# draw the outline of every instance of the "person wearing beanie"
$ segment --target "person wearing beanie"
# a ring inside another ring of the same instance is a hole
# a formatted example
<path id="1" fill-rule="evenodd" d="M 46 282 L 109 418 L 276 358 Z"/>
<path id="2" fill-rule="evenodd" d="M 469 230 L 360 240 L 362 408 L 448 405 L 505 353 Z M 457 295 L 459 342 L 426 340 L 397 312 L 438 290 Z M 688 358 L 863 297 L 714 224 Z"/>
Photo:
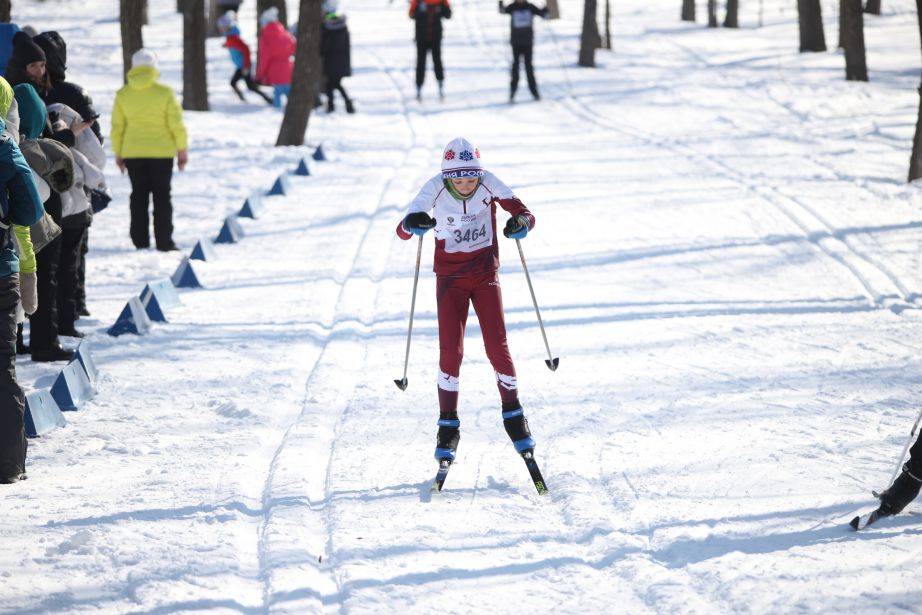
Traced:
<path id="1" fill-rule="evenodd" d="M 416 76 L 417 100 L 423 99 L 421 93 L 425 78 L 427 55 L 431 52 L 440 98 L 444 98 L 444 69 L 441 56 L 442 26 L 442 19 L 451 19 L 452 11 L 448 0 L 410 0 L 409 17 L 415 21 L 415 38 L 417 50 Z"/>
<path id="2" fill-rule="evenodd" d="M 293 65 L 293 56 L 295 52 L 296 42 L 295 37 L 278 21 L 278 9 L 270 7 L 259 17 L 262 28 L 259 44 L 256 77 L 258 83 L 273 86 L 273 102 L 275 107 L 282 108 L 282 97 L 287 101 L 290 94 Z"/>
<path id="3" fill-rule="evenodd" d="M 5 70 L 5 77 L 13 86 L 23 83 L 31 83 L 41 95 L 50 90 L 51 86 L 50 78 L 46 69 L 46 56 L 42 48 L 34 42 L 32 38 L 23 30 L 15 34 L 13 38 L 13 49 Z"/>
<path id="4" fill-rule="evenodd" d="M 25 479 L 27 444 L 24 427 L 24 394 L 17 381 L 15 367 L 17 319 L 16 314 L 21 295 L 20 276 L 20 260 L 12 239 L 13 229 L 11 225 L 30 227 L 42 218 L 44 211 L 32 172 L 13 139 L 0 139 L 0 188 L 6 196 L 0 203 L 0 216 L 5 220 L 0 231 L 3 238 L 0 242 L 0 484 L 10 484 Z M 27 302 L 34 293 L 28 291 Z"/>
<path id="5" fill-rule="evenodd" d="M 238 86 L 238 81 L 243 80 L 248 90 L 254 92 L 262 98 L 269 104 L 273 104 L 273 99 L 263 92 L 253 80 L 251 73 L 251 54 L 249 46 L 244 42 L 240 35 L 240 31 L 236 23 L 236 15 L 232 10 L 219 17 L 217 24 L 219 31 L 225 35 L 224 47 L 228 49 L 231 60 L 235 67 L 235 71 L 231 77 L 230 84 L 232 88 L 241 101 L 246 101 Z"/>
<path id="6" fill-rule="evenodd" d="M 338 12 L 338 3 L 334 0 L 327 0 L 322 4 L 323 16 L 321 32 L 321 52 L 323 73 L 326 80 L 327 112 L 335 112 L 334 91 L 339 91 L 344 101 L 346 111 L 351 114 L 355 111 L 353 102 L 342 85 L 342 79 L 351 75 L 351 49 L 350 36 L 346 21 L 346 17 Z"/>
<path id="7" fill-rule="evenodd" d="M 474 306 L 481 328 L 487 356 L 493 367 L 500 397 L 504 426 L 519 454 L 533 451 L 534 443 L 519 400 L 516 373 L 507 342 L 498 272 L 499 256 L 496 221 L 497 205 L 510 214 L 502 234 L 509 239 L 522 239 L 534 228 L 535 218 L 528 209 L 500 179 L 482 167 L 480 151 L 469 140 L 459 137 L 448 144 L 443 153 L 440 173 L 427 181 L 408 207 L 408 212 L 397 226 L 397 235 L 404 240 L 423 235 L 432 228 L 435 233 L 434 269 L 436 276 L 436 291 L 440 354 L 437 387 L 440 413 L 435 458 L 441 462 L 454 460 L 460 436 L 458 408 L 460 367 L 462 362 L 464 333 L 470 304 Z"/>
<path id="8" fill-rule="evenodd" d="M 502 0 L 498 0 L 499 13 L 510 15 L 511 19 L 511 36 L 510 40 L 513 54 L 513 60 L 511 72 L 510 103 L 514 101 L 519 79 L 519 69 L 520 59 L 524 61 L 526 76 L 530 92 L 535 100 L 540 100 L 532 62 L 534 34 L 532 23 L 535 15 L 547 19 L 548 11 L 546 5 L 542 10 L 527 0 L 514 0 L 510 5 L 504 5 Z"/>
<path id="9" fill-rule="evenodd" d="M 157 58 L 153 51 L 141 48 L 132 57 L 132 68 L 127 75 L 127 84 L 117 91 L 113 107 L 110 139 L 117 165 L 121 172 L 128 172 L 132 188 L 130 199 L 130 236 L 136 249 L 147 249 L 150 245 L 149 200 L 153 196 L 154 235 L 157 249 L 165 252 L 178 249 L 172 238 L 173 227 L 172 220 L 171 183 L 174 157 L 181 172 L 188 162 L 188 142 L 180 105 L 173 91 L 166 85 L 158 81 Z"/>

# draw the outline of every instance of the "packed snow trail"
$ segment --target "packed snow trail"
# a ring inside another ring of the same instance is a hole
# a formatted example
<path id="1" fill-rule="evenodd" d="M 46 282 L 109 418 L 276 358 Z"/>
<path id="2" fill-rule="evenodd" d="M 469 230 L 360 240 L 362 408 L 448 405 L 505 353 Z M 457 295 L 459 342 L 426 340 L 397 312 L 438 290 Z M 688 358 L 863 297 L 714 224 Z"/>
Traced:
<path id="1" fill-rule="evenodd" d="M 917 105 L 918 36 L 912 2 L 895 0 L 866 22 L 871 84 L 846 84 L 839 54 L 796 54 L 796 16 L 787 2 L 766 2 L 767 26 L 754 31 L 755 9 L 744 5 L 739 32 L 678 23 L 676 2 L 659 0 L 634 7 L 614 5 L 615 52 L 597 51 L 597 70 L 575 68 L 581 6 L 564 1 L 562 21 L 536 23 L 536 65 L 543 101 L 508 104 L 508 21 L 490 0 L 455 0 L 444 46 L 447 99 L 439 103 L 430 69 L 422 105 L 414 102 L 412 24 L 400 5 L 358 0 L 348 5 L 355 76 L 346 81 L 359 113 L 311 116 L 311 142 L 323 141 L 331 161 L 314 164 L 288 197 L 272 197 L 239 246 L 218 246 L 220 260 L 201 268 L 208 290 L 183 293 L 184 305 L 148 338 L 108 340 L 103 333 L 133 291 L 176 268 L 175 256 L 134 252 L 127 238 L 127 181 L 112 176 L 117 201 L 93 224 L 89 328 L 103 374 L 98 398 L 63 429 L 32 443 L 29 481 L 0 492 L 0 612 L 413 612 L 612 611 L 650 612 L 913 611 L 919 598 L 913 583 L 922 536 L 912 513 L 884 520 L 858 535 L 847 530 L 848 519 L 872 506 L 869 490 L 884 486 L 918 405 L 921 196 L 902 182 Z M 431 498 L 438 348 L 431 235 L 425 242 L 407 392 L 394 389 L 402 365 L 416 245 L 393 236 L 405 203 L 437 168 L 442 145 L 460 133 L 479 144 L 488 167 L 513 186 L 537 216 L 537 228 L 523 243 L 551 344 L 562 368 L 551 374 L 514 242 L 500 238 L 507 325 L 525 407 L 551 496 L 540 499 L 503 429 L 493 375 L 471 317 L 460 397 L 462 440 L 444 492 Z M 239 104 L 228 87 L 229 63 L 217 38 L 208 42 L 212 112 L 187 114 L 193 146 L 189 171 L 175 178 L 178 242 L 216 234 L 222 217 L 309 150 L 271 148 L 280 115 L 258 103 Z M 118 81 L 110 68 L 119 56 L 116 8 L 89 0 L 85 17 L 49 13 L 47 3 L 17 5 L 39 29 L 57 28 L 69 43 L 71 79 L 87 87 L 106 119 Z M 181 76 L 180 16 L 154 6 L 145 41 L 161 50 L 165 80 L 177 86 Z M 26 385 L 47 386 L 51 370 L 25 363 L 19 370 Z M 245 2 L 240 24 L 253 43 L 254 8 Z"/>

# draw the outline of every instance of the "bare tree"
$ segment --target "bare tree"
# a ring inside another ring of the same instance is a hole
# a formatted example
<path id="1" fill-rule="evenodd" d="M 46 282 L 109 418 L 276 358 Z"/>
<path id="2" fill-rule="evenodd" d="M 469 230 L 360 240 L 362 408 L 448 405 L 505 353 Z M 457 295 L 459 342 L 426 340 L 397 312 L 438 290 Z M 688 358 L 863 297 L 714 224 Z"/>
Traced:
<path id="1" fill-rule="evenodd" d="M 827 50 L 825 38 L 821 10 L 820 0 L 797 0 L 800 41 L 799 52 L 821 52 Z"/>
<path id="2" fill-rule="evenodd" d="M 276 144 L 278 146 L 303 145 L 314 100 L 317 96 L 320 79 L 320 37 L 322 15 L 321 10 L 321 0 L 300 0 L 297 27 L 297 40 L 291 90 Z"/>
<path id="3" fill-rule="evenodd" d="M 681 21 L 687 21 L 694 22 L 696 19 L 696 9 L 695 0 L 683 0 L 681 12 Z"/>
<path id="4" fill-rule="evenodd" d="M 867 0 L 864 8 L 864 12 L 869 14 L 880 15 L 881 13 L 881 0 Z"/>
<path id="5" fill-rule="evenodd" d="M 844 8 L 844 21 L 843 44 L 845 52 L 846 68 L 846 80 L 868 81 L 863 26 L 862 0 L 843 0 Z"/>
<path id="6" fill-rule="evenodd" d="M 723 25 L 724 27 L 733 28 L 739 28 L 738 19 L 739 4 L 738 0 L 727 0 L 725 19 Z"/>
<path id="7" fill-rule="evenodd" d="M 11 20 L 12 0 L 0 0 L 0 22 L 5 23 L 9 23 Z"/>
<path id="8" fill-rule="evenodd" d="M 584 0 L 584 12 L 580 42 L 580 47 L 578 61 L 578 66 L 589 67 L 595 67 L 594 55 L 595 49 L 599 47 L 600 36 L 597 21 L 597 0 Z"/>
<path id="9" fill-rule="evenodd" d="M 917 179 L 922 178 L 922 84 L 920 84 L 919 90 L 920 101 L 916 127 L 913 142 L 908 179 L 910 182 Z M 917 17 L 919 22 L 920 40 L 922 40 L 922 0 L 916 0 L 917 8 Z"/>
<path id="10" fill-rule="evenodd" d="M 603 47 L 608 50 L 612 50 L 611 22 L 611 17 L 610 0 L 605 0 L 605 30 L 604 43 Z"/>
<path id="11" fill-rule="evenodd" d="M 132 0 L 120 0 L 120 25 L 122 45 L 123 67 L 123 77 L 131 69 L 131 56 L 139 49 L 143 47 L 142 27 L 143 21 L 143 3 Z"/>
<path id="12" fill-rule="evenodd" d="M 555 20 L 560 18 L 560 13 L 558 0 L 547 0 L 546 4 L 548 11 L 548 19 Z"/>
<path id="13" fill-rule="evenodd" d="M 838 38 L 837 49 L 844 49 L 845 17 L 845 0 L 839 0 L 838 6 L 839 10 L 838 17 Z"/>
<path id="14" fill-rule="evenodd" d="M 185 10 L 183 14 L 183 108 L 187 110 L 204 111 L 209 111 L 207 87 L 207 80 L 205 46 L 205 36 L 206 32 L 204 0 L 185 0 Z"/>
<path id="15" fill-rule="evenodd" d="M 718 20 L 717 9 L 717 0 L 708 0 L 707 4 L 708 20 L 708 28 L 717 28 L 719 24 Z"/>

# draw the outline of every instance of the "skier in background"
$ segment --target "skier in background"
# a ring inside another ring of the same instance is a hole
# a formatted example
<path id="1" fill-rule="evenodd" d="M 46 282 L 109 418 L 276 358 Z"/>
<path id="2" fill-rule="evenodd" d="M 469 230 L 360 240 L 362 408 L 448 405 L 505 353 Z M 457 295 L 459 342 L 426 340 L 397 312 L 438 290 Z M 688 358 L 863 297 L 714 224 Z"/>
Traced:
<path id="1" fill-rule="evenodd" d="M 397 227 L 397 235 L 404 241 L 435 227 L 436 240 L 434 268 L 437 278 L 437 303 L 440 350 L 438 388 L 440 414 L 435 455 L 437 461 L 454 460 L 460 437 L 460 422 L 457 410 L 464 335 L 469 308 L 472 302 L 480 324 L 487 355 L 494 369 L 502 405 L 502 415 L 505 429 L 519 454 L 532 451 L 535 445 L 519 401 L 516 374 L 507 343 L 501 293 L 498 276 L 499 250 L 496 234 L 496 206 L 500 206 L 511 215 L 503 231 L 506 238 L 521 239 L 534 227 L 535 219 L 527 208 L 502 181 L 482 167 L 479 150 L 467 139 L 457 138 L 445 147 L 440 173 L 428 181 L 408 206 L 409 212 Z"/>
<path id="2" fill-rule="evenodd" d="M 417 49 L 416 80 L 417 92 L 417 100 L 421 100 L 421 91 L 425 78 L 427 54 L 431 51 L 435 75 L 437 80 L 440 98 L 444 98 L 444 70 L 441 57 L 442 19 L 450 19 L 452 14 L 449 0 L 411 0 L 409 11 L 409 17 L 415 21 L 415 38 Z"/>
<path id="3" fill-rule="evenodd" d="M 511 43 L 513 55 L 511 74 L 510 103 L 514 101 L 519 79 L 519 67 L 520 59 L 524 60 L 526 76 L 530 92 L 536 101 L 540 99 L 532 63 L 534 34 L 533 27 L 533 19 L 535 15 L 546 19 L 548 14 L 547 7 L 540 9 L 526 0 L 515 0 L 512 4 L 504 5 L 502 0 L 498 0 L 499 13 L 511 15 Z"/>
<path id="4" fill-rule="evenodd" d="M 225 35 L 225 42 L 224 47 L 228 49 L 231 60 L 235 67 L 230 83 L 232 88 L 241 101 L 246 101 L 238 86 L 238 81 L 243 80 L 248 90 L 254 92 L 262 98 L 269 104 L 273 104 L 273 99 L 261 90 L 253 80 L 251 74 L 251 54 L 248 46 L 241 37 L 236 21 L 236 14 L 232 11 L 228 11 L 219 18 L 217 25 L 220 32 Z"/>

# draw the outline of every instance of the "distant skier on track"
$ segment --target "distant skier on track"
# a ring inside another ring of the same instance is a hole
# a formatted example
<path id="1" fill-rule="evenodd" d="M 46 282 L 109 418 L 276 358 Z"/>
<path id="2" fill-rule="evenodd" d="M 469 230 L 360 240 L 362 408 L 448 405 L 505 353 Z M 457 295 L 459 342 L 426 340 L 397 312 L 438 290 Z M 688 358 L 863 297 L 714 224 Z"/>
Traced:
<path id="1" fill-rule="evenodd" d="M 409 205 L 407 214 L 397 227 L 397 234 L 403 240 L 422 235 L 434 227 L 436 239 L 434 268 L 437 278 L 436 286 L 440 349 L 438 393 L 440 411 L 435 458 L 440 464 L 440 472 L 433 489 L 439 491 L 448 468 L 455 458 L 460 436 L 460 422 L 458 414 L 459 375 L 463 354 L 464 335 L 469 308 L 472 302 L 480 323 L 487 355 L 494 369 L 501 401 L 504 426 L 517 451 L 525 459 L 539 492 L 546 490 L 533 458 L 534 441 L 518 397 L 516 372 L 508 348 L 498 273 L 499 251 L 496 230 L 496 210 L 497 204 L 511 215 L 502 233 L 509 239 L 522 239 L 534 228 L 535 218 L 528 209 L 503 182 L 482 167 L 479 150 L 467 139 L 457 138 L 448 144 L 443 153 L 440 173 L 428 181 Z"/>
<path id="2" fill-rule="evenodd" d="M 510 103 L 514 101 L 519 79 L 519 67 L 520 59 L 524 61 L 525 71 L 529 89 L 535 101 L 540 99 L 532 62 L 534 37 L 533 20 L 536 15 L 546 19 L 548 15 L 548 7 L 541 9 L 526 0 L 514 0 L 510 5 L 504 5 L 503 0 L 498 0 L 499 13 L 511 15 L 511 42 L 513 57 L 511 73 L 510 96 Z"/>
<path id="3" fill-rule="evenodd" d="M 440 98 L 444 98 L 444 71 L 441 54 L 441 45 L 443 33 L 442 19 L 451 19 L 452 11 L 448 0 L 411 0 L 409 10 L 409 17 L 415 21 L 415 38 L 417 49 L 416 78 L 416 99 L 422 101 L 422 87 L 425 80 L 427 54 L 431 53 Z"/>

